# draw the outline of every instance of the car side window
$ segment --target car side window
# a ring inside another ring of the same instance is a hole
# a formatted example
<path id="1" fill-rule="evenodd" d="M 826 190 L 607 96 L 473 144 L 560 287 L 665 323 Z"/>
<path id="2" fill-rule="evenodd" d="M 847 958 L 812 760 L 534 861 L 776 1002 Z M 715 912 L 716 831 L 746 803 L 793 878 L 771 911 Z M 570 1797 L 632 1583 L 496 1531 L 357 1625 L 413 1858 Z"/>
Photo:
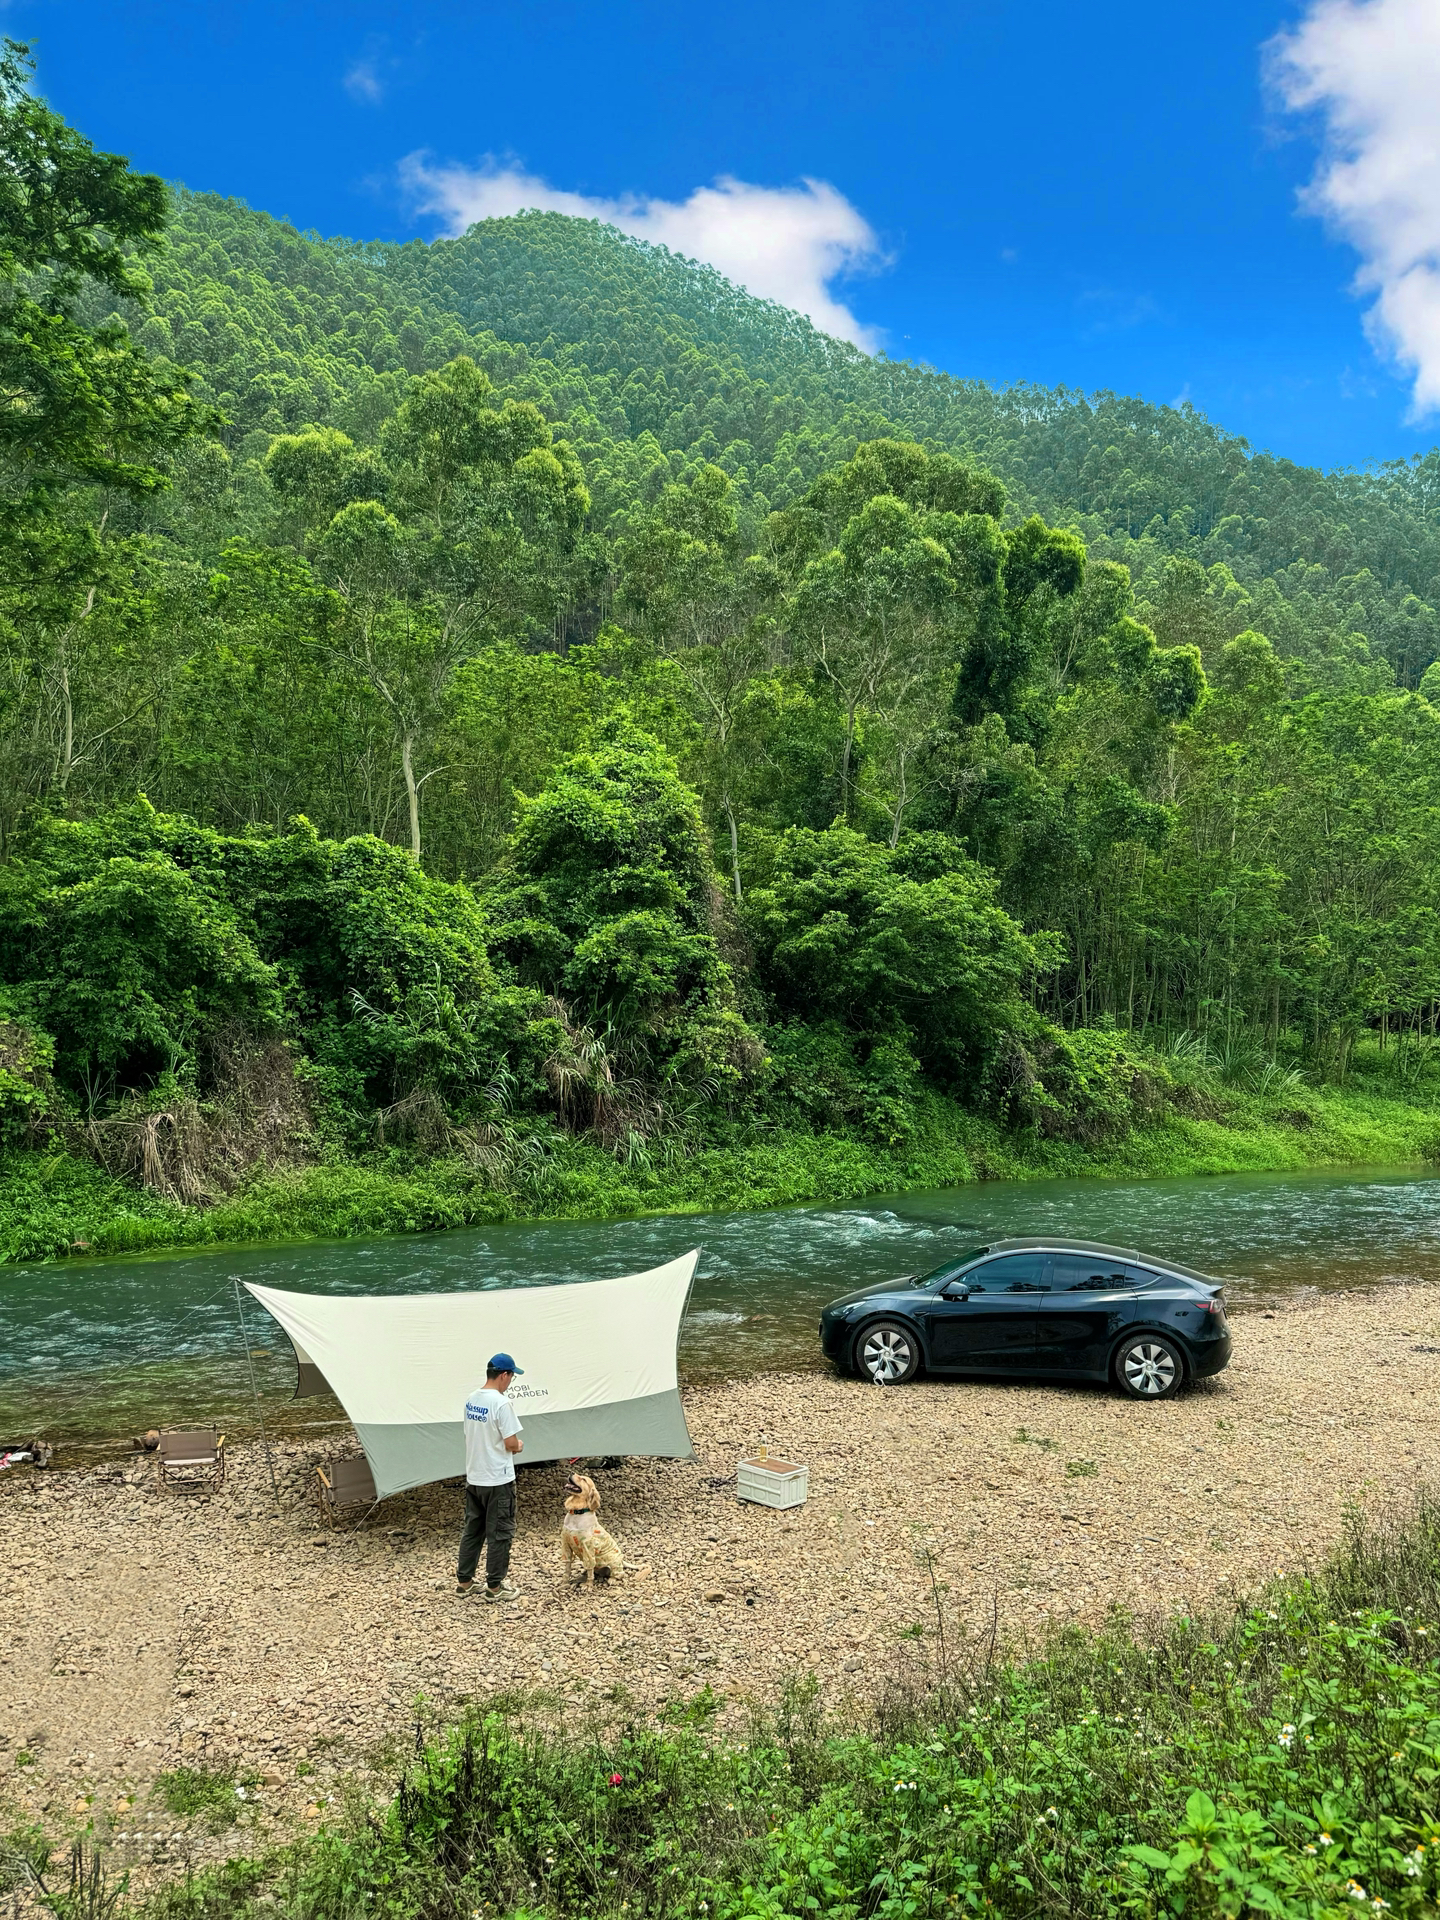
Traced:
<path id="1" fill-rule="evenodd" d="M 1100 1292 L 1134 1288 L 1137 1269 L 1112 1256 L 1084 1253 L 1066 1253 L 1055 1255 L 1051 1288 L 1056 1292 L 1085 1290 Z"/>
<path id="2" fill-rule="evenodd" d="M 960 1277 L 964 1270 L 964 1261 L 960 1260 L 945 1265 L 921 1275 L 914 1284 L 918 1286 L 938 1290 L 945 1288 Z"/>
<path id="3" fill-rule="evenodd" d="M 1047 1272 L 1051 1256 L 1044 1252 L 1005 1254 L 974 1269 L 963 1278 L 967 1290 L 988 1293 L 1025 1292 L 1047 1291 Z"/>

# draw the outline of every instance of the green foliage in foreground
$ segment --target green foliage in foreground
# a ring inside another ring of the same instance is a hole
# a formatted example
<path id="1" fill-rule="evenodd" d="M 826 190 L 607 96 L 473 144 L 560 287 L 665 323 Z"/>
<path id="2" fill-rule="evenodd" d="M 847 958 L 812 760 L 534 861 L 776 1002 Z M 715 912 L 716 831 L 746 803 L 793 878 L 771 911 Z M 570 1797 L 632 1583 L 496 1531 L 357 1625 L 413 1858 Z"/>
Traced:
<path id="1" fill-rule="evenodd" d="M 418 1753 L 389 1806 L 274 1855 L 171 1890 L 150 1904 L 154 1920 L 240 1920 L 263 1911 L 291 1920 L 363 1912 L 413 1920 L 460 1913 L 667 1916 L 712 1920 L 941 1916 L 1273 1916 L 1303 1920 L 1361 1913 L 1432 1914 L 1440 1887 L 1440 1661 L 1440 1519 L 1432 1507 L 1386 1538 L 1356 1531 L 1342 1554 L 1314 1578 L 1294 1579 L 1228 1616 L 1176 1621 L 1148 1640 L 1119 1618 L 1098 1635 L 1071 1629 L 1024 1664 L 955 1663 L 929 1638 L 906 1676 L 889 1676 L 864 1732 L 825 1718 L 803 1684 L 741 1738 L 714 1730 L 718 1702 L 708 1689 L 651 1723 L 580 1733 L 529 1728 L 511 1700 L 477 1714 Z"/>

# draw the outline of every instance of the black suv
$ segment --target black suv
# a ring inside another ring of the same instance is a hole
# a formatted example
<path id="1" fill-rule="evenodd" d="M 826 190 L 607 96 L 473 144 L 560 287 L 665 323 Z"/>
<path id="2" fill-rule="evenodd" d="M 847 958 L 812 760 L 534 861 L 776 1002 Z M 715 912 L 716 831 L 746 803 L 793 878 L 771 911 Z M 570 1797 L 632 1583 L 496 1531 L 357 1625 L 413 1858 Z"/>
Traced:
<path id="1" fill-rule="evenodd" d="M 834 1301 L 821 1312 L 820 1339 L 827 1358 L 879 1384 L 899 1385 L 924 1369 L 935 1374 L 1055 1376 L 1115 1383 L 1134 1398 L 1159 1399 L 1174 1393 L 1184 1382 L 1219 1372 L 1230 1362 L 1231 1338 L 1220 1283 L 1184 1267 L 1121 1248 L 1083 1241 L 1023 1237 L 972 1250 L 922 1275 L 896 1279 Z"/>

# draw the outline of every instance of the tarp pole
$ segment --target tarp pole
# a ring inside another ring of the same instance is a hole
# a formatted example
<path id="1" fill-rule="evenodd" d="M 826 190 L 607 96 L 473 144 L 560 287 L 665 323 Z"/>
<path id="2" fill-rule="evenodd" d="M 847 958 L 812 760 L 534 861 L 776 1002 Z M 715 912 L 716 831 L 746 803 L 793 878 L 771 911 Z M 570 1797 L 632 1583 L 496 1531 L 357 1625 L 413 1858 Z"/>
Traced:
<path id="1" fill-rule="evenodd" d="M 239 1276 L 232 1276 L 238 1317 L 246 1356 L 255 1408 L 275 1504 L 278 1512 L 281 1505 L 277 1482 L 262 1411 L 255 1371 L 244 1317 Z"/>

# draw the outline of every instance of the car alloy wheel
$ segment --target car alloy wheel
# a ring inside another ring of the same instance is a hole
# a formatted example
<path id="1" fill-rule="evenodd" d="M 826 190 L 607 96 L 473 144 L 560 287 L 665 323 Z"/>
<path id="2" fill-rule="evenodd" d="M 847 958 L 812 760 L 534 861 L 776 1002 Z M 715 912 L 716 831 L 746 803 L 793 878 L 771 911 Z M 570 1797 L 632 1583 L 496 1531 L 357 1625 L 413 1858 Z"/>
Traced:
<path id="1" fill-rule="evenodd" d="M 1141 1337 L 1129 1342 L 1119 1353 L 1116 1369 L 1121 1385 L 1132 1397 L 1157 1399 L 1171 1396 L 1183 1381 L 1184 1369 L 1180 1356 L 1170 1344 L 1154 1337 Z"/>
<path id="2" fill-rule="evenodd" d="M 880 1385 L 898 1385 L 912 1378 L 919 1366 L 918 1344 L 914 1335 L 897 1322 L 879 1322 L 861 1332 L 856 1348 L 857 1369 L 869 1380 Z"/>

